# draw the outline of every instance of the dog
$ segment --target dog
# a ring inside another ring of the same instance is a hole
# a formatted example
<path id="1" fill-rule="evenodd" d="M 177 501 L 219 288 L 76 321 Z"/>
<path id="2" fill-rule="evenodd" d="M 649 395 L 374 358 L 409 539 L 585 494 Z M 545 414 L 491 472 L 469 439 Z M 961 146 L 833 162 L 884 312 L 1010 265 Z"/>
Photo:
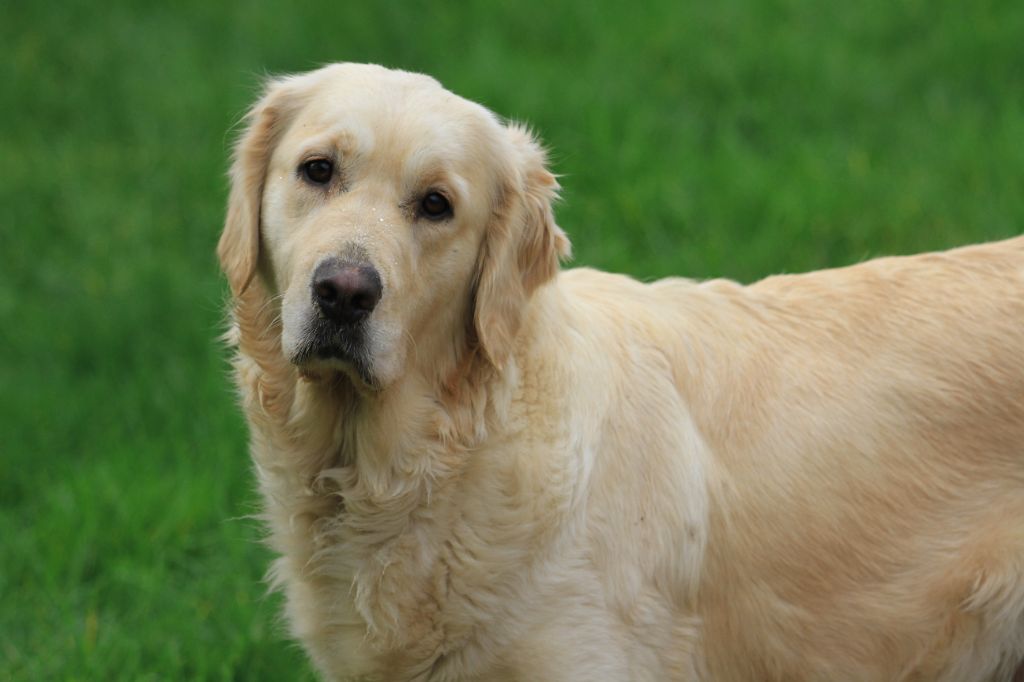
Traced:
<path id="1" fill-rule="evenodd" d="M 217 251 L 232 293 L 229 337 L 274 561 L 269 580 L 285 593 L 286 622 L 325 678 L 339 680 L 753 680 L 1019 680 L 1024 650 L 1024 237 L 919 256 L 880 258 L 846 268 L 765 279 L 752 285 L 671 278 L 647 284 L 586 268 L 560 269 L 571 245 L 552 215 L 558 184 L 533 133 L 447 91 L 431 77 L 370 65 L 336 64 L 306 74 L 273 79 L 249 113 L 234 152 L 226 221 Z"/>

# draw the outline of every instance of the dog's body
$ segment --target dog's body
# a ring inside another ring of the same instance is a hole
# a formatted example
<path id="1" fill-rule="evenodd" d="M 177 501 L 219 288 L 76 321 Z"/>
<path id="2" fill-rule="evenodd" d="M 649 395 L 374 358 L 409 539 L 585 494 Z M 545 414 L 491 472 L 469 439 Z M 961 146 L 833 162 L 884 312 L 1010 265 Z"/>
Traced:
<path id="1" fill-rule="evenodd" d="M 919 257 L 880 259 L 845 269 L 767 279 L 752 286 L 673 279 L 649 284 L 585 269 L 557 272 L 557 260 L 569 247 L 549 213 L 556 186 L 531 138 L 421 76 L 345 64 L 275 83 L 254 110 L 236 157 L 231 205 L 219 253 L 235 293 L 233 339 L 239 349 L 236 365 L 271 534 L 292 629 L 327 677 L 358 680 L 1009 680 L 1024 656 L 1024 238 Z M 337 317 L 337 292 L 371 299 Z"/>

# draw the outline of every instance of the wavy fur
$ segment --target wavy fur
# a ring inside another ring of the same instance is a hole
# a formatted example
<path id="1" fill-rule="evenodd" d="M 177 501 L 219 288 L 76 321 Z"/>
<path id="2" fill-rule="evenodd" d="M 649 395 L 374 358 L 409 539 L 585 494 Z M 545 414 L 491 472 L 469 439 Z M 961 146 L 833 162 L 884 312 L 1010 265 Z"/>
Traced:
<path id="1" fill-rule="evenodd" d="M 426 77 L 369 66 L 334 65 L 306 75 L 273 81 L 252 111 L 236 148 L 227 218 L 218 251 L 233 293 L 231 345 L 275 562 L 271 582 L 286 593 L 288 623 L 326 678 L 348 680 L 1010 680 L 1024 653 L 1024 239 L 911 258 L 881 259 L 846 269 L 768 279 L 752 286 L 670 279 L 648 285 L 586 269 L 558 272 L 570 245 L 551 214 L 558 186 L 533 135 L 446 91 Z M 365 334 L 375 385 L 364 384 L 341 363 L 292 364 L 288 351 L 310 315 L 309 276 L 316 261 L 354 245 L 381 271 L 384 294 Z M 416 216 L 415 197 L 439 186 L 454 197 L 454 217 L 438 224 Z M 312 188 L 295 169 L 311 154 L 330 157 L 339 169 L 337 185 Z"/>

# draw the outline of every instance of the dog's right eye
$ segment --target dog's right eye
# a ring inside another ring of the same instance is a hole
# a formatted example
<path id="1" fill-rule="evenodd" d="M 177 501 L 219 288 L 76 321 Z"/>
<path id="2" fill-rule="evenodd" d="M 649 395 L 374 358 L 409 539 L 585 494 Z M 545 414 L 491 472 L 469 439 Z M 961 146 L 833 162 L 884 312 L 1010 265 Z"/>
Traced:
<path id="1" fill-rule="evenodd" d="M 332 179 L 334 167 L 333 163 L 325 159 L 314 159 L 304 163 L 302 167 L 302 172 L 306 179 L 315 184 L 326 184 Z"/>

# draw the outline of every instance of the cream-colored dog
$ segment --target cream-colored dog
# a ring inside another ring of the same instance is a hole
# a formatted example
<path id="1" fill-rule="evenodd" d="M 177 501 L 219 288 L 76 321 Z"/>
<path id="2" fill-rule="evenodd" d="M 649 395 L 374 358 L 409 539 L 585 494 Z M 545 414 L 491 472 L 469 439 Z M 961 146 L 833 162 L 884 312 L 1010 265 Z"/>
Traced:
<path id="1" fill-rule="evenodd" d="M 349 680 L 736 680 L 769 681 L 1009 680 L 1024 658 L 1024 238 L 917 257 L 880 259 L 844 269 L 772 278 L 746 287 L 727 281 L 665 280 L 649 284 L 586 269 L 558 271 L 570 244 L 551 216 L 557 186 L 532 135 L 420 75 L 348 63 L 270 82 L 236 148 L 228 216 L 218 251 L 234 296 L 231 340 L 276 562 L 272 579 L 286 591 L 289 626 L 327 678 Z"/>

